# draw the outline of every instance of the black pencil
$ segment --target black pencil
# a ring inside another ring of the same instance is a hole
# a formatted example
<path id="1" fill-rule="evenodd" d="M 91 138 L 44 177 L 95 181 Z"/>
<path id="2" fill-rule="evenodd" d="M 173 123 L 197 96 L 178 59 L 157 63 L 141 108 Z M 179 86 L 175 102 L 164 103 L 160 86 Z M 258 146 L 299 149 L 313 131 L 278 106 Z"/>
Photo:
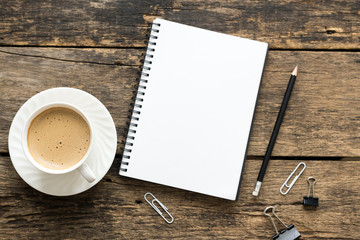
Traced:
<path id="1" fill-rule="evenodd" d="M 258 196 L 261 186 L 266 170 L 267 166 L 269 162 L 272 151 L 275 144 L 278 133 L 286 110 L 295 82 L 298 70 L 298 64 L 293 71 L 290 78 L 283 100 L 280 110 L 278 114 L 276 122 L 271 136 L 265 156 L 258 176 L 256 185 L 254 190 L 252 194 L 254 196 Z"/>

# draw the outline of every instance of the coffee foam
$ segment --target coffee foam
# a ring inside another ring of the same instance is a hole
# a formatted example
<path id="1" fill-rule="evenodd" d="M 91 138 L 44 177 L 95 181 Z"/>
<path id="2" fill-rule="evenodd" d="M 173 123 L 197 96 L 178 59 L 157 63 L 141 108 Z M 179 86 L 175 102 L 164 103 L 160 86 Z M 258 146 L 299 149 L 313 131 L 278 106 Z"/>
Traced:
<path id="1" fill-rule="evenodd" d="M 27 137 L 29 150 L 34 159 L 40 164 L 47 168 L 59 170 L 66 169 L 78 163 L 84 156 L 89 148 L 90 140 L 90 130 L 86 121 L 76 112 L 70 109 L 62 107 L 55 107 L 44 111 L 34 118 L 30 125 Z"/>

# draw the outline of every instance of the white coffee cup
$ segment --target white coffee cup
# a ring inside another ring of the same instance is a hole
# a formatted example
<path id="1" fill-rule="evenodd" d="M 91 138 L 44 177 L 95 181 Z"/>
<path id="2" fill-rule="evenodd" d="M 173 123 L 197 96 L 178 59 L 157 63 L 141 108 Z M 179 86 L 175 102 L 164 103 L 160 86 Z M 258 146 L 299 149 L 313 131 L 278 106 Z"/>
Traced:
<path id="1" fill-rule="evenodd" d="M 22 136 L 22 144 L 23 150 L 26 156 L 31 163 L 37 168 L 42 171 L 46 173 L 53 174 L 63 174 L 71 172 L 77 169 L 81 175 L 90 183 L 96 179 L 94 173 L 86 163 L 86 162 L 93 147 L 94 141 L 93 127 L 91 123 L 84 113 L 79 109 L 73 105 L 66 103 L 56 102 L 58 103 L 53 103 L 45 105 L 35 110 L 29 117 L 26 121 L 26 124 Z M 28 131 L 32 121 L 41 113 L 51 108 L 55 108 L 56 107 L 62 107 L 70 109 L 74 111 L 80 115 L 84 119 L 88 125 L 90 130 L 90 139 L 89 146 L 85 154 L 80 161 L 68 168 L 64 169 L 51 169 L 44 166 L 40 164 L 34 159 L 29 150 L 28 143 Z"/>

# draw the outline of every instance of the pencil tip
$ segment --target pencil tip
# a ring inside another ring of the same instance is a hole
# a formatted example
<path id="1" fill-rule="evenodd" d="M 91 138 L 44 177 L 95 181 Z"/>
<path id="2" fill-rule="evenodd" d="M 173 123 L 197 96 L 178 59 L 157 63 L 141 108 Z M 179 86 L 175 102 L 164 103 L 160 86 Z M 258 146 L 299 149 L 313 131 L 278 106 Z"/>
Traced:
<path id="1" fill-rule="evenodd" d="M 298 66 L 297 64 L 294 70 L 293 69 L 292 75 L 297 76 L 298 70 Z"/>

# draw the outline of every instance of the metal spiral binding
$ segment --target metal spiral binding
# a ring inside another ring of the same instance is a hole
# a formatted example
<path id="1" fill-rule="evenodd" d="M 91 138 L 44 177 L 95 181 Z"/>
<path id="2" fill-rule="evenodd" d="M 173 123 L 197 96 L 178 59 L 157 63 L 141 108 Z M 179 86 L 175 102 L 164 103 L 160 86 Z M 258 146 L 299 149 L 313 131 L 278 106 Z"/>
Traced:
<path id="1" fill-rule="evenodd" d="M 153 22 L 152 27 L 149 39 L 147 50 L 146 52 L 139 85 L 136 96 L 131 118 L 125 146 L 121 163 L 120 171 L 127 172 L 127 170 L 131 156 L 132 148 L 133 147 L 136 133 L 136 129 L 138 126 L 138 122 L 140 119 L 141 110 L 147 85 L 149 79 L 152 62 L 154 56 L 155 48 L 158 37 L 160 30 L 160 23 Z"/>

